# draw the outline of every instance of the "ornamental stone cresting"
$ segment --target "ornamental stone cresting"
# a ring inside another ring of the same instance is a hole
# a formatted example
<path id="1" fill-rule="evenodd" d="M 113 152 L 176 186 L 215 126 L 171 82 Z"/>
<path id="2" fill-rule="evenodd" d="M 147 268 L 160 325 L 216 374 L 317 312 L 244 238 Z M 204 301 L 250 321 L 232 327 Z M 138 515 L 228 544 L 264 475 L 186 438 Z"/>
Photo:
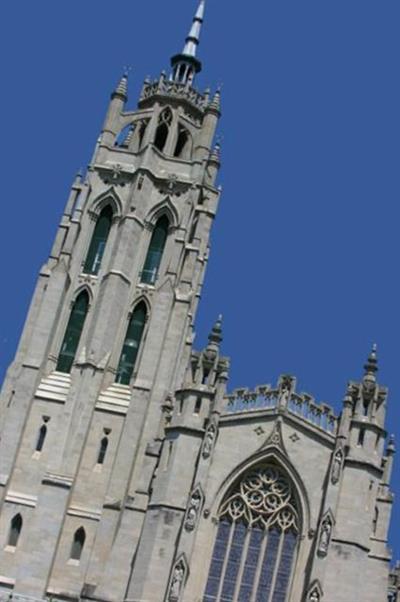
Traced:
<path id="1" fill-rule="evenodd" d="M 216 182 L 220 166 L 220 146 L 215 141 L 221 110 L 221 92 L 198 91 L 195 78 L 203 67 L 197 55 L 206 2 L 201 0 L 182 52 L 171 58 L 171 71 L 154 80 L 146 79 L 136 108 L 128 108 L 128 78 L 126 73 L 112 94 L 105 121 L 87 172 L 75 178 L 49 257 L 40 272 L 19 347 L 6 376 L 0 399 L 0 601 L 198 602 L 400 602 L 400 565 L 392 569 L 387 540 L 393 497 L 390 486 L 396 444 L 386 433 L 387 390 L 377 382 L 377 348 L 372 349 L 359 382 L 349 382 L 340 415 L 297 388 L 296 377 L 284 373 L 276 384 L 226 393 L 231 360 L 221 354 L 222 318 L 216 319 L 205 350 L 194 350 L 194 324 L 210 252 L 210 235 L 221 194 Z"/>

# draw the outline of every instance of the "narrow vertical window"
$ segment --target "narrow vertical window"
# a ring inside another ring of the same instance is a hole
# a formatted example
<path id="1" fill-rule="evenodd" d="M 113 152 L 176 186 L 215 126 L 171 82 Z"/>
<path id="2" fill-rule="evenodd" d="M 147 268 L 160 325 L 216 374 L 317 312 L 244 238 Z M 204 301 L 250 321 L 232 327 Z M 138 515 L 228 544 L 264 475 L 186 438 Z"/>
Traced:
<path id="1" fill-rule="evenodd" d="M 377 534 L 377 530 L 379 518 L 379 511 L 377 507 L 376 506 L 374 510 L 373 527 L 373 534 L 375 535 Z"/>
<path id="2" fill-rule="evenodd" d="M 22 528 L 23 524 L 23 520 L 21 514 L 16 514 L 11 522 L 9 535 L 8 540 L 8 546 L 13 547 L 17 547 Z"/>
<path id="3" fill-rule="evenodd" d="M 43 448 L 47 434 L 47 428 L 46 424 L 42 424 L 41 428 L 39 430 L 36 446 L 36 451 L 40 453 L 43 449 Z"/>
<path id="4" fill-rule="evenodd" d="M 359 432 L 358 439 L 358 446 L 362 447 L 364 445 L 365 439 L 365 429 L 362 427 L 361 427 Z"/>
<path id="5" fill-rule="evenodd" d="M 97 275 L 100 269 L 107 241 L 112 224 L 113 212 L 110 206 L 106 206 L 101 212 L 96 224 L 84 266 L 84 272 L 88 274 Z"/>
<path id="6" fill-rule="evenodd" d="M 86 538 L 86 534 L 84 529 L 85 528 L 81 527 L 75 532 L 70 555 L 71 560 L 80 561 Z"/>
<path id="7" fill-rule="evenodd" d="M 190 135 L 187 130 L 183 126 L 179 126 L 177 142 L 175 148 L 174 157 L 186 159 L 190 158 Z"/>
<path id="8" fill-rule="evenodd" d="M 57 371 L 65 373 L 69 373 L 71 371 L 81 336 L 87 313 L 89 304 L 89 297 L 87 292 L 83 291 L 77 298 L 72 308 L 69 320 L 59 356 L 57 366 Z"/>
<path id="9" fill-rule="evenodd" d="M 144 302 L 141 302 L 133 311 L 128 327 L 117 371 L 116 382 L 125 385 L 129 385 L 133 373 L 143 333 L 146 319 L 146 307 Z"/>
<path id="10" fill-rule="evenodd" d="M 165 148 L 167 141 L 170 127 L 172 123 L 172 114 L 171 109 L 167 108 L 160 114 L 158 125 L 155 136 L 154 143 L 157 149 L 163 152 Z"/>
<path id="11" fill-rule="evenodd" d="M 157 222 L 154 229 L 151 239 L 147 255 L 142 273 L 141 280 L 142 283 L 150 284 L 154 284 L 156 280 L 160 266 L 167 238 L 169 226 L 169 221 L 166 216 L 162 216 Z"/>
<path id="12" fill-rule="evenodd" d="M 101 464 L 100 465 L 104 464 L 105 459 L 109 442 L 109 439 L 106 435 L 101 441 L 98 455 L 97 464 Z"/>

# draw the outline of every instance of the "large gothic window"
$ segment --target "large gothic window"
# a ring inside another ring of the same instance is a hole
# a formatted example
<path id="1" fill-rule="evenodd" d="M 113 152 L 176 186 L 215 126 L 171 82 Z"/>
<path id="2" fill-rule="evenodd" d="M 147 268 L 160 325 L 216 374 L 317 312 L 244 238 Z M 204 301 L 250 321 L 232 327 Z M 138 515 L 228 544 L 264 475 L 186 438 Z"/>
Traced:
<path id="1" fill-rule="evenodd" d="M 97 275 L 100 269 L 102 260 L 112 223 L 113 212 L 110 206 L 108 205 L 101 212 L 96 224 L 84 266 L 84 273 Z"/>
<path id="2" fill-rule="evenodd" d="M 65 373 L 69 373 L 71 370 L 79 343 L 86 317 L 89 305 L 89 297 L 87 291 L 83 291 L 77 298 L 73 306 L 65 334 L 58 360 L 57 367 L 57 371 Z"/>
<path id="3" fill-rule="evenodd" d="M 148 284 L 154 284 L 156 280 L 160 266 L 167 238 L 168 234 L 169 224 L 168 218 L 164 214 L 157 222 L 154 228 L 149 247 L 144 266 L 141 277 L 141 282 Z"/>
<path id="4" fill-rule="evenodd" d="M 135 365 L 139 348 L 143 334 L 146 318 L 146 306 L 144 302 L 141 302 L 133 311 L 129 324 L 122 351 L 117 371 L 116 382 L 126 385 L 129 385 Z"/>
<path id="5" fill-rule="evenodd" d="M 202 602 L 286 602 L 297 548 L 299 533 L 299 519 L 296 500 L 291 483 L 279 467 L 273 464 L 267 464 L 254 469 L 241 477 L 220 508 L 218 529 L 205 594 Z"/>

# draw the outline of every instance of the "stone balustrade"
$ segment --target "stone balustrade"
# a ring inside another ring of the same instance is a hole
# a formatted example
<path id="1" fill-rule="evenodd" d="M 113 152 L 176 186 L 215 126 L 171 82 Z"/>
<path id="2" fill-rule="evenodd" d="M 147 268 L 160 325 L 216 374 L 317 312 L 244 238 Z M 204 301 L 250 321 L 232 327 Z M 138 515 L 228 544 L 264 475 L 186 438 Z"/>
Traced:
<path id="1" fill-rule="evenodd" d="M 285 391 L 280 388 L 273 388 L 269 385 L 256 387 L 255 391 L 250 391 L 246 389 L 237 389 L 230 395 L 226 398 L 225 414 L 234 414 L 264 410 L 278 410 L 283 413 L 291 413 L 302 419 L 327 432 L 332 434 L 336 434 L 338 420 L 334 413 L 333 409 L 327 404 L 318 404 L 310 395 L 293 392 Z"/>
<path id="2" fill-rule="evenodd" d="M 167 80 L 163 75 L 160 79 L 152 82 L 146 81 L 141 92 L 140 102 L 142 102 L 158 95 L 169 96 L 179 99 L 185 99 L 195 107 L 201 111 L 204 111 L 207 105 L 207 100 L 205 96 L 186 84 L 182 84 L 177 82 Z"/>

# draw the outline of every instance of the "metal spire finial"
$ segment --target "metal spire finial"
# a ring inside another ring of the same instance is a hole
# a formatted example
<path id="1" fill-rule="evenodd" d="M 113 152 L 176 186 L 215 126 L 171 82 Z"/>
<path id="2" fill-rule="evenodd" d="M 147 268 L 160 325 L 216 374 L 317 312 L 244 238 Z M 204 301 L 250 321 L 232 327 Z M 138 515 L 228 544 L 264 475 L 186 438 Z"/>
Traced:
<path id="1" fill-rule="evenodd" d="M 188 56 L 195 58 L 196 56 L 197 48 L 200 42 L 201 28 L 204 20 L 205 6 L 205 0 L 201 0 L 193 21 L 193 23 L 185 44 L 182 54 Z"/>

